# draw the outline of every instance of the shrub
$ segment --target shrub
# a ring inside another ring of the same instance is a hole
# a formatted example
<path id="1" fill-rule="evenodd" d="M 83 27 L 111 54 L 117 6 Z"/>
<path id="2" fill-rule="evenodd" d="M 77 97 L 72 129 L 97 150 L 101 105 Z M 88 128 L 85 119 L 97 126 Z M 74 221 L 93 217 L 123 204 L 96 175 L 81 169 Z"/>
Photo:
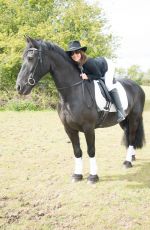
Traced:
<path id="1" fill-rule="evenodd" d="M 6 110 L 15 111 L 22 111 L 26 110 L 31 111 L 35 111 L 40 110 L 36 104 L 32 101 L 26 100 L 19 100 L 13 99 L 15 100 L 11 100 L 6 104 L 5 108 Z"/>

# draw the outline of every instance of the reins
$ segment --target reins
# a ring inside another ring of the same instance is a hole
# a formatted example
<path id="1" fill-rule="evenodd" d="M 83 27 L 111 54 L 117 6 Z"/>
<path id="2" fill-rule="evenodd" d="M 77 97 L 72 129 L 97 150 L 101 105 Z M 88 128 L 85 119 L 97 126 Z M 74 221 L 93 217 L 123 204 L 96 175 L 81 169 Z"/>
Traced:
<path id="1" fill-rule="evenodd" d="M 68 89 L 81 84 L 81 82 L 82 84 L 84 80 L 82 80 L 70 86 L 62 87 L 61 87 L 56 88 L 60 90 L 67 89 Z"/>
<path id="2" fill-rule="evenodd" d="M 56 89 L 62 90 L 71 88 L 75 86 L 77 86 L 81 84 L 82 84 L 82 92 L 85 104 L 86 104 L 88 108 L 92 108 L 91 107 L 87 102 L 85 96 L 85 90 L 84 86 L 85 80 L 82 80 L 70 86 L 63 87 L 59 87 Z M 88 88 L 87 86 L 87 88 L 88 92 L 91 97 L 92 101 L 94 102 L 95 101 L 92 95 L 91 94 L 91 93 Z"/>

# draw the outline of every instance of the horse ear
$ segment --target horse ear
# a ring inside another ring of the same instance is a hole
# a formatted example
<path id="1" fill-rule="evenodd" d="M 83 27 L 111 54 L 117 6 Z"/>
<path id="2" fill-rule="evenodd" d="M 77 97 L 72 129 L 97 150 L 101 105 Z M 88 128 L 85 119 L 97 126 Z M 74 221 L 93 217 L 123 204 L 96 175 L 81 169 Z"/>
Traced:
<path id="1" fill-rule="evenodd" d="M 27 43 L 32 47 L 36 48 L 37 46 L 36 40 L 35 40 L 32 38 L 28 36 L 25 36 L 26 40 Z"/>

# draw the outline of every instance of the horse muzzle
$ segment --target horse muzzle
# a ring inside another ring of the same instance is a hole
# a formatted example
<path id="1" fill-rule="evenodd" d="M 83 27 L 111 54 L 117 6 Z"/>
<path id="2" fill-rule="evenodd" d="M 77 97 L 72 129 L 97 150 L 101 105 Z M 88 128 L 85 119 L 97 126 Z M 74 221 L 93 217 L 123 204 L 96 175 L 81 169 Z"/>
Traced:
<path id="1" fill-rule="evenodd" d="M 32 85 L 24 84 L 24 85 L 18 82 L 16 84 L 16 89 L 20 95 L 26 95 L 30 94 L 31 91 L 33 87 Z"/>

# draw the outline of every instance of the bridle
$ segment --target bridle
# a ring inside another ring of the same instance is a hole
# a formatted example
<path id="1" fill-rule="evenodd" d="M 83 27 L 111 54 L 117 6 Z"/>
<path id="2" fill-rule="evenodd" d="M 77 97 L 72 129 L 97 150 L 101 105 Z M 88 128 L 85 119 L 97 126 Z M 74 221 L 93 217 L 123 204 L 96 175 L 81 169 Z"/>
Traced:
<path id="1" fill-rule="evenodd" d="M 26 51 L 27 55 L 28 58 L 31 59 L 32 59 L 35 53 L 38 52 L 37 62 L 36 62 L 34 70 L 33 70 L 29 76 L 27 81 L 26 84 L 26 85 L 33 86 L 36 84 L 36 80 L 34 79 L 34 75 L 36 71 L 37 67 L 39 63 L 39 61 L 42 65 L 42 60 L 41 51 L 42 53 L 41 45 L 39 49 L 34 48 L 30 48 Z M 70 86 L 63 87 L 57 88 L 60 90 L 67 89 L 78 85 L 84 82 L 83 81 L 83 80 L 80 81 Z"/>
<path id="2" fill-rule="evenodd" d="M 33 86 L 36 84 L 36 80 L 34 78 L 35 73 L 38 65 L 40 61 L 40 63 L 41 65 L 43 61 L 42 60 L 42 54 L 41 56 L 42 50 L 40 45 L 39 49 L 35 48 L 30 48 L 26 51 L 27 55 L 28 58 L 31 59 L 33 58 L 35 53 L 37 52 L 38 54 L 37 60 L 35 66 L 33 70 L 30 74 L 26 83 L 26 85 Z M 73 84 L 74 85 L 64 87 L 60 87 L 57 89 L 62 90 L 72 88 L 72 87 L 77 86 L 81 84 L 82 84 L 82 88 L 83 88 L 84 80 L 82 80 L 78 82 Z"/>
<path id="3" fill-rule="evenodd" d="M 41 45 L 39 49 L 34 48 L 30 48 L 26 51 L 27 55 L 28 58 L 31 59 L 33 58 L 35 53 L 38 52 L 38 55 L 34 70 L 33 70 L 29 76 L 27 81 L 26 84 L 26 85 L 33 86 L 36 84 L 36 80 L 34 78 L 35 73 L 38 65 L 40 61 L 40 64 L 42 64 L 42 58 L 41 53 L 42 49 L 41 51 Z"/>

